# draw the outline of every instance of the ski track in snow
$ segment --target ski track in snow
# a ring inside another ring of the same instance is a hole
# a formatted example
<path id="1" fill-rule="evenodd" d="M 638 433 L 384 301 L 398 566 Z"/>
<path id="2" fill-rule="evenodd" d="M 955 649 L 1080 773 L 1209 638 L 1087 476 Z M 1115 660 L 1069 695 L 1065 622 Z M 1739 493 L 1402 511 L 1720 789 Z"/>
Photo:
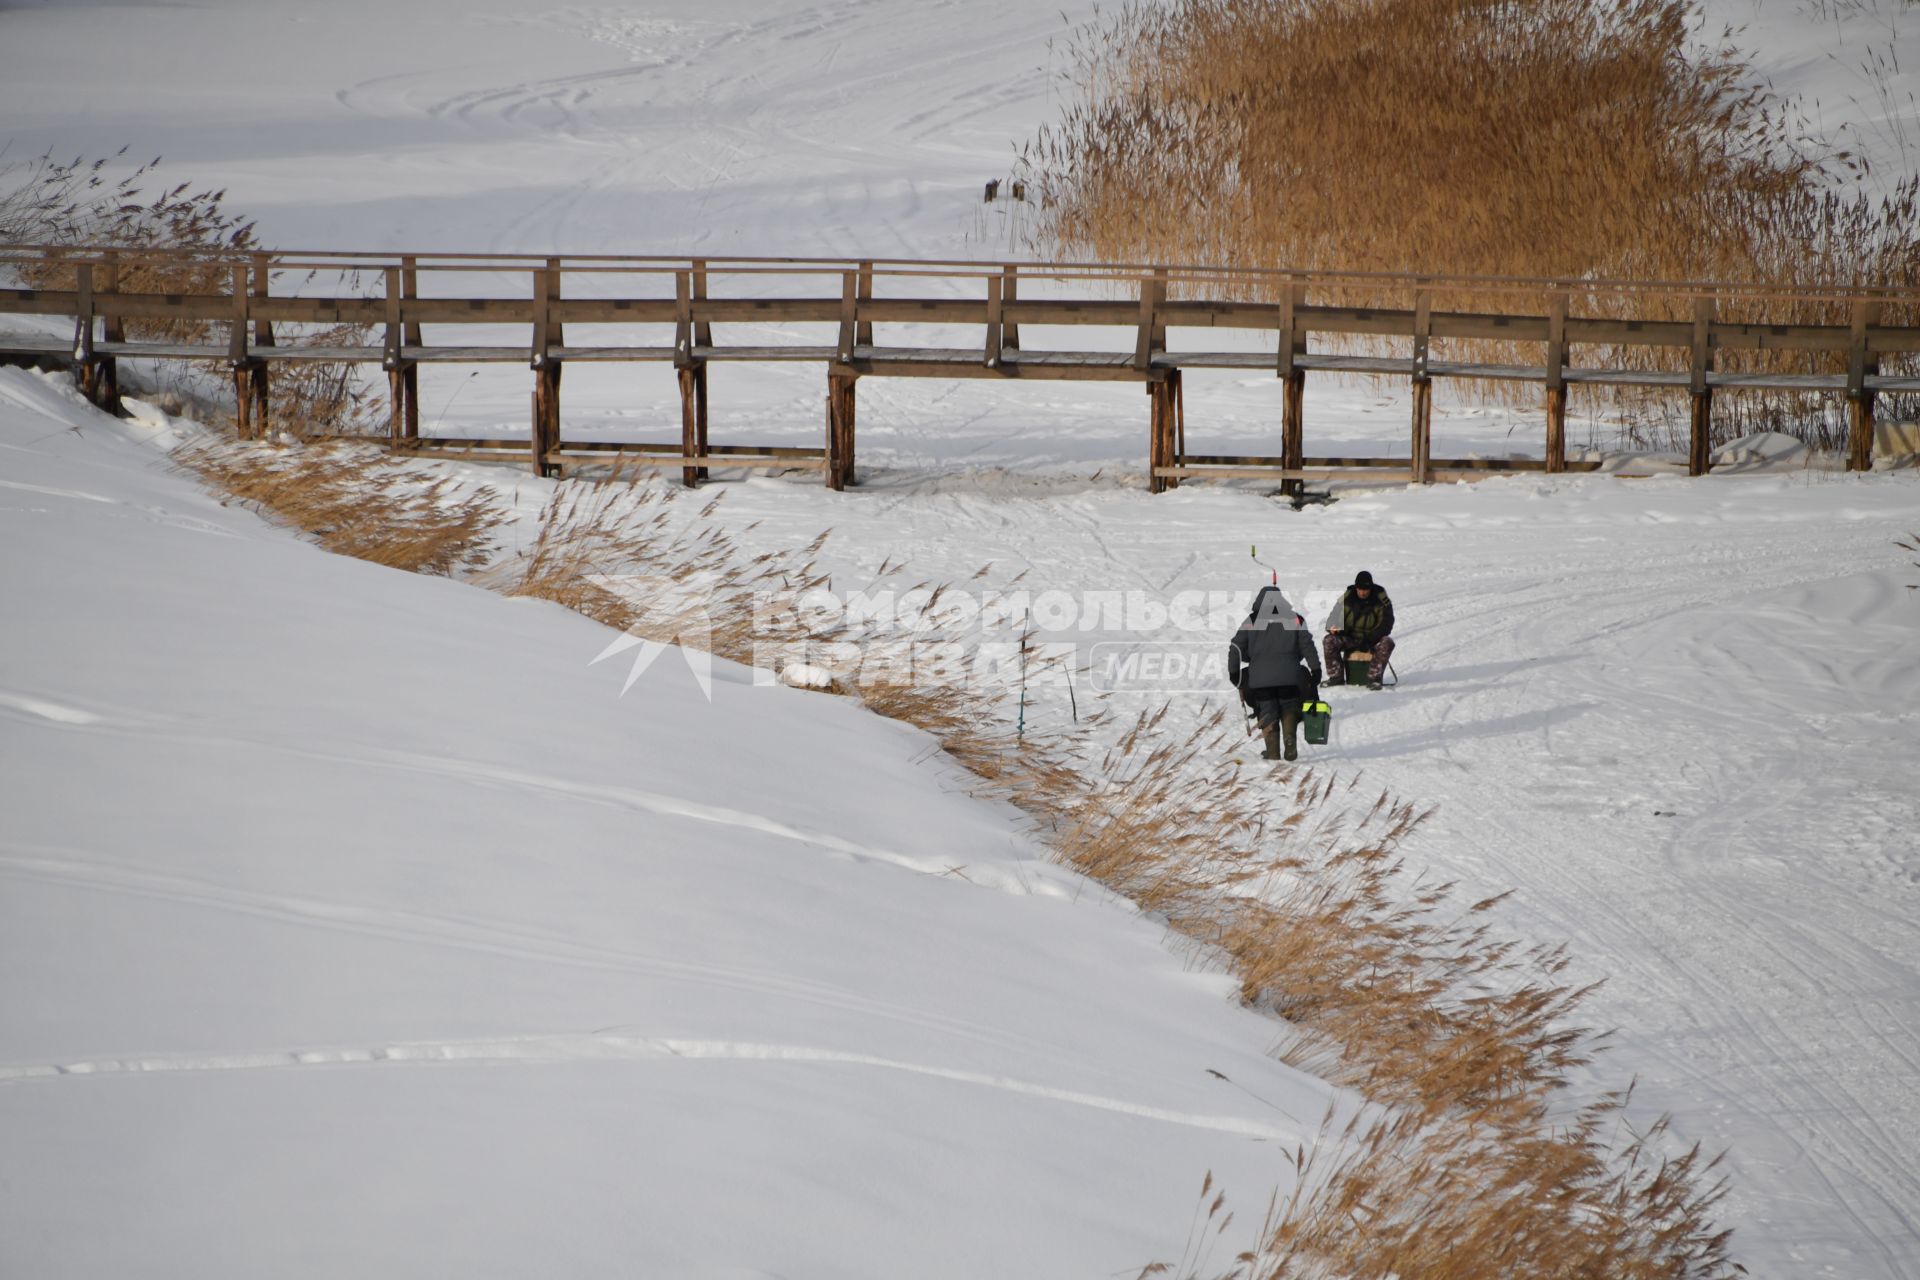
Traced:
<path id="1" fill-rule="evenodd" d="M 996 1075 L 839 1050 L 780 1044 L 636 1036 L 625 1031 L 598 1032 L 225 1054 L 163 1054 L 32 1065 L 0 1065 L 0 1086 L 51 1080 L 164 1073 L 275 1070 L 378 1065 L 551 1064 L 617 1061 L 640 1062 L 670 1059 L 864 1067 L 934 1078 L 1186 1127 L 1287 1144 L 1297 1143 L 1311 1121 L 1301 1118 L 1297 1127 L 1280 1127 L 1240 1117 L 1189 1113 Z"/>
<path id="2" fill-rule="evenodd" d="M 0 877 L 147 898 L 425 946 L 445 947 L 536 963 L 650 976 L 670 981 L 780 997 L 920 1027 L 972 1041 L 1008 1048 L 1027 1048 L 1022 1041 L 980 1021 L 947 1016 L 935 1010 L 862 996 L 850 988 L 754 969 L 695 963 L 581 942 L 497 920 L 349 904 L 284 893 L 268 893 L 115 864 L 70 850 L 0 843 Z"/>

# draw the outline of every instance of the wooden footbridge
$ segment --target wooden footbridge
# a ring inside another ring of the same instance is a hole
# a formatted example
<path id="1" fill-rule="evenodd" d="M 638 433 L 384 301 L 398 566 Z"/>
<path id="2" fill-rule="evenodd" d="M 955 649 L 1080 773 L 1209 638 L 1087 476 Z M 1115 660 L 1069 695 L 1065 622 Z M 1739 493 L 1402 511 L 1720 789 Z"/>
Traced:
<path id="1" fill-rule="evenodd" d="M 611 461 L 677 470 L 692 485 L 718 467 L 819 469 L 835 490 L 854 482 L 857 381 L 870 377 L 1128 381 L 1147 389 L 1146 472 L 1154 492 L 1194 477 L 1275 479 L 1295 493 L 1305 480 L 1360 476 L 1417 482 L 1491 472 L 1591 469 L 1567 458 L 1565 424 L 1570 386 L 1634 387 L 1689 397 L 1692 474 L 1709 470 L 1709 429 L 1716 390 L 1780 390 L 1843 397 L 1849 409 L 1849 469 L 1870 468 L 1877 396 L 1920 389 L 1920 293 L 1872 288 L 1769 289 L 1729 285 L 1441 277 L 1001 262 L 200 252 L 0 245 L 0 272 L 37 286 L 0 288 L 0 316 L 55 317 L 72 331 L 0 332 L 0 358 L 70 367 L 97 404 L 118 408 L 118 360 L 213 362 L 231 373 L 242 435 L 264 431 L 273 373 L 299 361 L 380 365 L 389 379 L 389 442 L 396 451 L 452 457 L 522 459 L 538 474 Z M 825 367 L 824 440 L 818 449 L 709 442 L 708 367 L 724 362 L 805 362 Z M 569 441 L 562 430 L 561 374 L 571 364 L 613 362 L 671 365 L 682 404 L 680 440 L 655 444 Z M 1537 384 L 1546 410 L 1543 459 L 1435 459 L 1431 452 L 1432 382 L 1443 377 Z M 1305 383 L 1308 372 L 1404 376 L 1413 388 L 1408 458 L 1310 457 L 1305 446 Z M 528 364 L 534 385 L 526 440 L 421 436 L 417 386 L 421 365 Z M 1181 376 L 1188 369 L 1270 370 L 1282 387 L 1274 456 L 1188 452 Z M 732 325 L 792 340 L 779 346 L 722 342 L 716 333 Z M 352 345 L 312 345 L 303 332 L 354 325 Z M 1059 346 L 1060 335 L 1107 337 L 1109 349 Z M 470 339 L 482 325 L 513 339 L 477 346 Z M 1245 330 L 1238 343 L 1205 340 L 1219 330 Z"/>

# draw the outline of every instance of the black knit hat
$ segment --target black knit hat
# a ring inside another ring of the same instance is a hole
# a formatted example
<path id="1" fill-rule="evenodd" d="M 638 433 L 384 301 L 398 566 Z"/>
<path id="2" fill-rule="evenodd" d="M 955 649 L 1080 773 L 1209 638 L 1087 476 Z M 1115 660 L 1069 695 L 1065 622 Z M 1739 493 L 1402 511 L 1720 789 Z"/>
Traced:
<path id="1" fill-rule="evenodd" d="M 1374 584 L 1373 577 L 1369 571 L 1363 570 L 1356 575 L 1353 585 L 1357 587 L 1373 588 Z"/>

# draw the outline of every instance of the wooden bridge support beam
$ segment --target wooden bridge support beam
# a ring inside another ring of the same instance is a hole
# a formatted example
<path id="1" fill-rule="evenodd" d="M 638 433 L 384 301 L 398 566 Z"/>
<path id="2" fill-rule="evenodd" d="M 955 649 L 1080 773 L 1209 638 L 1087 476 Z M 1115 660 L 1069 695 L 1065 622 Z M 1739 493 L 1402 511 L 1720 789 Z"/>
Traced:
<path id="1" fill-rule="evenodd" d="M 256 365 L 249 352 L 250 311 L 252 296 L 249 265 L 235 265 L 230 272 L 232 310 L 229 325 L 228 363 L 234 387 L 236 435 L 242 440 L 253 439 L 265 434 L 264 414 L 260 415 L 262 421 L 256 424 L 254 412 L 255 402 L 254 378 Z"/>
<path id="2" fill-rule="evenodd" d="M 1711 439 L 1712 389 L 1706 380 L 1711 364 L 1710 328 L 1715 304 L 1711 298 L 1696 299 L 1694 316 L 1690 366 L 1691 417 L 1689 443 L 1689 476 L 1703 476 L 1711 469 Z"/>
<path id="3" fill-rule="evenodd" d="M 401 434 L 403 439 L 411 441 L 419 438 L 419 375 L 417 361 L 403 360 L 401 364 L 401 390 L 404 402 L 401 417 Z M 403 301 L 417 299 L 417 259 L 409 256 L 402 259 L 401 281 Z M 422 326 L 416 321 L 405 321 L 402 326 L 403 346 L 416 348 L 424 345 Z"/>
<path id="4" fill-rule="evenodd" d="M 706 458 L 708 446 L 707 419 L 707 365 L 704 360 L 679 367 L 677 372 L 681 401 L 682 433 L 682 455 L 688 459 Z M 682 471 L 683 485 L 694 488 L 708 477 L 708 467 L 688 464 Z"/>
<path id="5" fill-rule="evenodd" d="M 562 364 L 550 361 L 534 371 L 534 387 L 532 397 L 531 448 L 531 466 L 534 476 L 549 476 L 557 474 L 557 466 L 549 461 L 549 454 L 559 447 L 560 439 L 560 389 Z"/>
<path id="6" fill-rule="evenodd" d="M 840 492 L 854 483 L 856 398 L 857 375 L 852 372 L 829 372 L 827 406 L 825 477 L 828 488 Z"/>
<path id="7" fill-rule="evenodd" d="M 1847 471 L 1870 471 L 1872 466 L 1875 425 L 1875 392 L 1865 387 L 1865 377 L 1878 372 L 1878 359 L 1869 350 L 1867 329 L 1879 320 L 1880 307 L 1877 303 L 1859 302 L 1853 308 L 1848 356 L 1847 391 L 1849 406 L 1849 428 L 1846 467 Z"/>
<path id="8" fill-rule="evenodd" d="M 1299 310 L 1305 305 L 1306 292 L 1303 286 L 1288 284 L 1280 302 L 1276 371 L 1284 384 L 1282 431 L 1282 469 L 1297 470 L 1304 466 L 1304 397 L 1305 371 L 1296 366 L 1297 357 L 1307 352 L 1307 332 L 1297 324 Z M 1304 493 L 1304 480 L 1284 479 L 1280 489 L 1284 496 L 1298 500 Z"/>
<path id="9" fill-rule="evenodd" d="M 1846 467 L 1848 471 L 1863 472 L 1872 470 L 1875 427 L 1875 392 L 1864 391 L 1849 399 L 1849 435 Z"/>
<path id="10" fill-rule="evenodd" d="M 1546 439 L 1545 470 L 1549 473 L 1564 473 L 1567 468 L 1566 445 L 1567 388 L 1563 383 L 1556 386 L 1549 386 L 1546 393 Z"/>
<path id="11" fill-rule="evenodd" d="M 1703 476 L 1711 469 L 1710 446 L 1713 392 L 1710 387 L 1691 394 L 1688 472 L 1689 476 Z"/>
<path id="12" fill-rule="evenodd" d="M 1411 483 L 1431 484 L 1431 443 L 1432 381 L 1428 373 L 1428 365 L 1431 324 L 1430 295 L 1424 290 L 1416 290 L 1414 302 L 1414 322 L 1411 381 L 1412 401 L 1410 456 L 1411 464 Z"/>
<path id="13" fill-rule="evenodd" d="M 118 288 L 118 265 L 110 252 L 98 266 L 81 266 L 81 279 L 84 298 L 76 351 L 80 361 L 78 378 L 81 391 L 97 408 L 116 416 L 124 416 L 117 377 L 117 362 L 114 357 L 95 354 L 93 344 L 94 298 L 99 294 L 112 294 Z M 107 312 L 100 316 L 101 338 L 108 343 L 125 341 L 123 320 L 115 314 Z"/>
<path id="14" fill-rule="evenodd" d="M 1565 428 L 1567 393 L 1564 373 L 1566 362 L 1566 325 L 1570 300 L 1566 293 L 1555 293 L 1549 300 L 1547 353 L 1545 469 L 1549 473 L 1564 473 L 1566 469 L 1566 445 Z"/>
<path id="15" fill-rule="evenodd" d="M 1284 381 L 1282 463 L 1284 469 L 1297 470 L 1304 468 L 1304 398 L 1305 370 L 1294 370 Z M 1304 493 L 1304 480 L 1290 479 L 1282 481 L 1282 493 L 1289 498 L 1300 498 Z"/>
<path id="16" fill-rule="evenodd" d="M 549 259 L 546 269 L 534 271 L 534 329 L 531 361 L 535 377 L 532 400 L 530 464 L 534 475 L 543 477 L 558 474 L 558 464 L 549 461 L 549 456 L 561 443 L 560 408 L 561 363 L 553 357 L 553 348 L 563 343 L 562 327 L 558 321 L 551 318 L 551 306 L 560 296 L 560 265 L 558 259 Z"/>
<path id="17" fill-rule="evenodd" d="M 1178 478 L 1161 475 L 1161 469 L 1178 466 L 1179 431 L 1180 373 L 1175 370 L 1167 373 L 1165 377 L 1148 381 L 1146 385 L 1150 403 L 1149 442 L 1149 492 L 1158 494 L 1178 485 Z"/>
<path id="18" fill-rule="evenodd" d="M 1428 378 L 1417 378 L 1412 381 L 1412 410 L 1410 464 L 1411 469 L 1410 482 L 1417 484 L 1431 484 L 1431 436 L 1432 380 Z"/>

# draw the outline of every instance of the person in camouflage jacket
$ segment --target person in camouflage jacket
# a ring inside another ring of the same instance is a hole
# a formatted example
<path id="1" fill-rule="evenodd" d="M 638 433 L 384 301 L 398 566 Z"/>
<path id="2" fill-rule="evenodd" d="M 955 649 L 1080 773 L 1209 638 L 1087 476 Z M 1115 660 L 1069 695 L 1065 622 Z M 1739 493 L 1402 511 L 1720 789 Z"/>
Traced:
<path id="1" fill-rule="evenodd" d="M 1367 680 L 1368 689 L 1380 689 L 1386 665 L 1395 648 L 1391 634 L 1394 624 L 1393 605 L 1385 589 L 1377 585 L 1369 571 L 1362 570 L 1334 607 L 1328 619 L 1323 645 L 1328 685 L 1346 683 L 1346 656 L 1350 653 L 1370 652 Z"/>

